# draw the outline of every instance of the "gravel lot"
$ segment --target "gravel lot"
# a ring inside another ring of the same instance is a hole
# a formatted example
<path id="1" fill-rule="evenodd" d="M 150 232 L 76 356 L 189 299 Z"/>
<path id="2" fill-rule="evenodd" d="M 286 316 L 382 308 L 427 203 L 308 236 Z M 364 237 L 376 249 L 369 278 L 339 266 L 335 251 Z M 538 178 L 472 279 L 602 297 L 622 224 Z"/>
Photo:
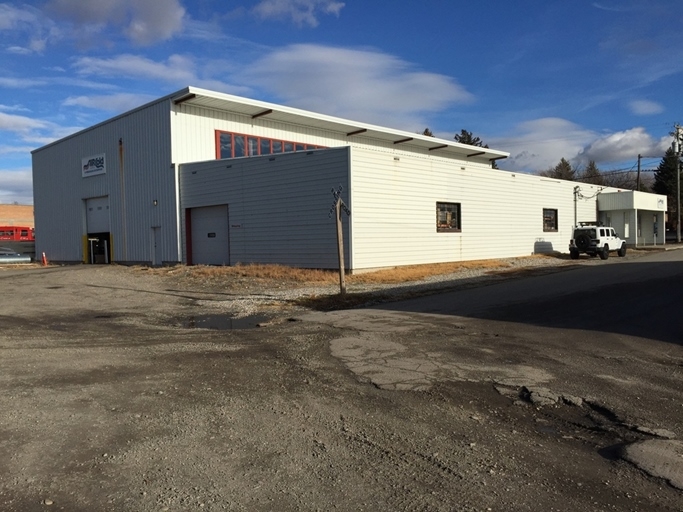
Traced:
<path id="1" fill-rule="evenodd" d="M 305 296 L 336 293 L 335 286 L 314 288 L 236 279 L 230 283 L 192 279 L 182 267 L 167 270 L 81 265 L 43 268 L 0 268 L 0 411 L 0 511 L 17 511 L 353 510 L 520 511 L 554 510 L 683 511 L 682 491 L 624 460 L 623 443 L 681 435 L 681 404 L 679 384 L 683 355 L 678 347 L 668 353 L 672 362 L 608 359 L 597 353 L 590 356 L 605 374 L 628 367 L 647 369 L 659 389 L 664 425 L 626 417 L 596 396 L 557 392 L 577 380 L 564 372 L 560 349 L 529 361 L 523 339 L 501 324 L 468 318 L 419 326 L 411 315 L 400 316 L 382 335 L 387 358 L 399 351 L 406 362 L 424 356 L 441 363 L 429 370 L 436 377 L 427 386 L 383 386 L 353 366 L 362 353 L 345 341 L 364 332 L 359 326 L 301 320 L 308 312 L 295 301 Z M 416 283 L 349 287 L 349 292 L 381 292 L 384 296 L 423 293 L 428 289 L 480 286 L 533 273 L 561 272 L 576 261 L 532 257 L 506 261 L 499 269 L 469 270 Z M 582 258 L 580 265 L 611 264 Z M 245 322 L 210 324 L 226 317 Z"/>

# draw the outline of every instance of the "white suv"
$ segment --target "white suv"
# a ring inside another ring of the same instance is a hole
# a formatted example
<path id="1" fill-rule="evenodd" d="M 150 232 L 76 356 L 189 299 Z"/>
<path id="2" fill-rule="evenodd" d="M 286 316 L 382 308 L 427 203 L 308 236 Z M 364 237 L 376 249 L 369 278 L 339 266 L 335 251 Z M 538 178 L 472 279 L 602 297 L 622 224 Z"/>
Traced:
<path id="1" fill-rule="evenodd" d="M 626 253 L 626 244 L 619 237 L 612 227 L 606 227 L 593 223 L 582 223 L 574 229 L 573 237 L 570 241 L 569 248 L 571 259 L 579 259 L 580 253 L 585 253 L 591 256 L 599 255 L 602 260 L 608 259 L 610 251 L 617 251 L 618 256 L 623 257 Z"/>

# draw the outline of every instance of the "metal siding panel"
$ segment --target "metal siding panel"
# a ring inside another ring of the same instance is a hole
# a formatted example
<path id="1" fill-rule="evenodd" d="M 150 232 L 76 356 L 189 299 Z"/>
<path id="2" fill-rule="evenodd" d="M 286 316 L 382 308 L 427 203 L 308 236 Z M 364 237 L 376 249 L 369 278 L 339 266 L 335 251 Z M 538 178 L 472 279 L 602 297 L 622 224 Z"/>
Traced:
<path id="1" fill-rule="evenodd" d="M 162 253 L 165 261 L 178 261 L 176 223 L 175 180 L 171 162 L 169 107 L 168 101 L 155 103 L 33 152 L 33 175 L 36 228 L 37 232 L 42 234 L 36 248 L 55 261 L 82 261 L 82 237 L 85 232 L 84 199 L 109 195 L 111 212 L 111 229 L 114 251 L 114 261 L 137 262 L 149 262 L 153 260 L 150 228 L 154 225 L 162 226 Z M 81 158 L 101 153 L 106 155 L 107 174 L 83 178 L 81 174 Z M 123 182 L 119 154 L 119 139 L 123 139 Z M 123 232 L 124 223 L 127 235 L 124 241 Z M 157 208 L 152 205 L 153 199 L 157 200 Z M 124 221 L 123 208 L 124 202 L 126 210 Z M 125 202 L 122 192 L 125 188 Z"/>
<path id="2" fill-rule="evenodd" d="M 574 212 L 573 189 L 576 183 L 554 180 L 544 181 L 536 176 L 497 170 L 474 168 L 464 163 L 456 164 L 439 159 L 426 159 L 402 155 L 397 161 L 392 153 L 354 148 L 352 155 L 354 268 L 359 270 L 401 265 L 484 259 L 529 255 L 539 248 L 566 251 L 572 230 Z M 437 233 L 435 223 L 436 202 L 460 202 L 462 211 L 462 233 Z M 542 208 L 557 208 L 559 221 L 558 232 L 543 232 Z M 578 201 L 579 219 L 583 216 L 595 217 L 595 197 Z M 598 188 L 586 185 L 586 196 L 596 192 Z"/>
<path id="3" fill-rule="evenodd" d="M 337 264 L 335 221 L 327 216 L 333 200 L 331 189 L 348 183 L 348 149 L 342 149 L 316 151 L 207 162 L 182 165 L 180 171 L 181 209 L 228 204 L 230 213 L 230 260 L 234 263 L 274 263 L 306 268 L 335 268 Z M 344 220 L 346 257 L 348 259 L 348 220 Z"/>

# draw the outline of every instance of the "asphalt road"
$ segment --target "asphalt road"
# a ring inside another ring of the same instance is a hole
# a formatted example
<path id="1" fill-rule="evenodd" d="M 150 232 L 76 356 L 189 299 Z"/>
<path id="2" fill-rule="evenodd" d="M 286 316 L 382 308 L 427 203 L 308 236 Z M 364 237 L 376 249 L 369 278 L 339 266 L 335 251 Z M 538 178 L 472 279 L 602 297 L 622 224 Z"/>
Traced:
<path id="1" fill-rule="evenodd" d="M 388 310 L 481 318 L 564 329 L 586 330 L 621 334 L 683 345 L 683 249 L 653 253 L 638 259 L 624 260 L 613 258 L 599 265 L 581 267 L 568 271 L 499 283 L 494 285 L 432 296 L 381 306 Z"/>
<path id="2" fill-rule="evenodd" d="M 359 333 L 331 342 L 332 351 L 352 372 L 386 390 L 424 390 L 450 382 L 490 382 L 516 403 L 527 401 L 542 409 L 551 405 L 556 423 L 575 423 L 558 404 L 581 403 L 601 419 L 599 428 L 614 432 L 613 445 L 597 449 L 606 456 L 629 460 L 646 473 L 666 479 L 673 486 L 683 490 L 683 444 L 675 438 L 683 434 L 683 402 L 679 394 L 683 383 L 683 328 L 681 291 L 683 287 L 683 250 L 652 253 L 636 259 L 615 259 L 558 272 L 387 304 L 368 309 L 311 315 L 317 320 L 343 330 L 355 329 Z M 455 331 L 470 337 L 456 336 Z"/>

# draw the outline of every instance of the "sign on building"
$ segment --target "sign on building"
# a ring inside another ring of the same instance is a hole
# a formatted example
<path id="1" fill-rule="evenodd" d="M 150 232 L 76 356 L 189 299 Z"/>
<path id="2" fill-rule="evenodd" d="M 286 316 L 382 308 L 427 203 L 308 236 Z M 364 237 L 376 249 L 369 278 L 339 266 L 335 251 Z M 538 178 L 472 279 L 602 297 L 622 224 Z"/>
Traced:
<path id="1" fill-rule="evenodd" d="M 92 176 L 106 173 L 106 169 L 105 154 L 101 154 L 83 158 L 82 159 L 82 177 L 88 177 Z"/>

